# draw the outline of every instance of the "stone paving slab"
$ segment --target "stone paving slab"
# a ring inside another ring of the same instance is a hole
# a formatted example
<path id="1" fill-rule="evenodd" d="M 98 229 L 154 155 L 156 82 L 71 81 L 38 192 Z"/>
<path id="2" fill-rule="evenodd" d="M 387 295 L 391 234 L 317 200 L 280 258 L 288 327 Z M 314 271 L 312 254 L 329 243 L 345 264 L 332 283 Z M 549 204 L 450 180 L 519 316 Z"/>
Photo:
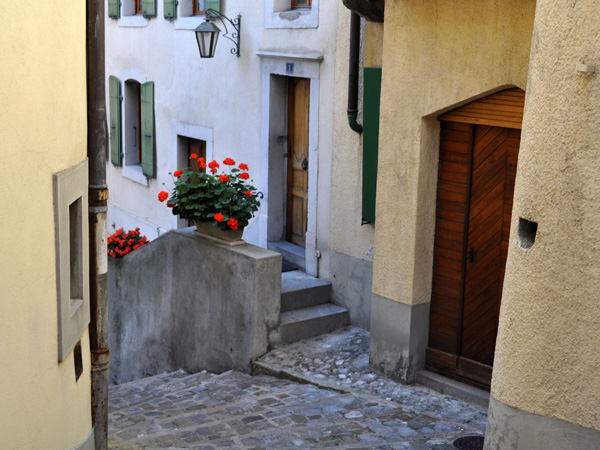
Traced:
<path id="1" fill-rule="evenodd" d="M 181 371 L 109 387 L 109 448 L 116 449 L 307 449 L 453 450 L 452 441 L 460 436 L 484 433 L 486 408 L 437 394 L 426 388 L 395 383 L 368 371 L 368 333 L 352 327 L 343 330 L 288 346 L 265 355 L 259 363 L 286 376 L 299 377 L 301 383 L 265 375 L 252 376 L 235 372 L 228 372 L 218 375 L 203 372 L 191 375 Z"/>
<path id="2" fill-rule="evenodd" d="M 475 434 L 484 434 L 487 418 L 487 407 L 464 401 L 438 393 L 428 388 L 417 385 L 410 386 L 395 382 L 370 371 L 369 364 L 369 354 L 370 336 L 368 332 L 356 327 L 349 327 L 324 335 L 304 340 L 266 354 L 255 362 L 253 367 L 254 373 L 263 373 L 291 379 L 300 382 L 308 382 L 325 388 L 334 389 L 343 392 L 367 394 L 391 401 L 411 410 L 432 417 L 450 421 Z"/>

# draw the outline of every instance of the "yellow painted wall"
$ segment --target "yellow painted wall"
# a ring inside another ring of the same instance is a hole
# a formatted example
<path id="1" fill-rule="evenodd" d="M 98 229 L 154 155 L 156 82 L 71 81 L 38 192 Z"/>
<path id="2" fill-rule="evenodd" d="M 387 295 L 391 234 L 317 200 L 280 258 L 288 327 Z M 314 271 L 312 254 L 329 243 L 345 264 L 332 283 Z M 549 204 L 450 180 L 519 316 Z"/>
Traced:
<path id="1" fill-rule="evenodd" d="M 86 159 L 85 2 L 37 2 L 26 0 L 17 2 L 4 2 L 0 16 L 0 118 L 0 180 L 1 230 L 3 238 L 0 244 L 0 285 L 2 289 L 0 307 L 0 400 L 0 448 L 64 449 L 73 447 L 83 440 L 91 429 L 89 346 L 87 331 L 82 338 L 84 373 L 75 384 L 73 354 L 59 365 L 57 361 L 57 303 L 52 175 Z"/>
<path id="2" fill-rule="evenodd" d="M 332 172 L 330 214 L 330 249 L 359 259 L 373 260 L 374 225 L 361 225 L 362 193 L 362 136 L 349 128 L 347 117 L 349 63 L 350 11 L 339 1 L 338 7 L 337 37 L 336 46 L 334 107 L 333 111 L 334 137 L 332 160 Z M 383 24 L 363 21 L 362 40 L 362 67 L 381 67 L 383 43 L 382 38 Z M 359 102 L 359 111 L 362 111 L 362 89 L 360 89 Z M 359 116 L 359 123 L 362 123 L 362 116 Z M 343 216 L 343 223 L 339 222 Z"/>
<path id="3" fill-rule="evenodd" d="M 525 88 L 535 6 L 535 0 L 398 0 L 386 2 L 384 37 L 381 115 L 373 292 L 388 299 L 412 305 L 430 301 L 439 136 L 439 124 L 435 117 L 442 112 L 500 89 L 513 86 Z"/>
<path id="4" fill-rule="evenodd" d="M 504 404 L 536 414 L 564 420 L 581 426 L 600 430 L 600 281 L 600 74 L 584 75 L 576 71 L 576 64 L 584 62 L 600 68 L 600 11 L 596 1 L 560 2 L 538 0 L 518 169 L 515 191 L 509 253 L 503 295 L 492 387 L 492 395 Z M 519 216 L 538 223 L 537 239 L 529 251 L 520 248 L 518 234 Z"/>

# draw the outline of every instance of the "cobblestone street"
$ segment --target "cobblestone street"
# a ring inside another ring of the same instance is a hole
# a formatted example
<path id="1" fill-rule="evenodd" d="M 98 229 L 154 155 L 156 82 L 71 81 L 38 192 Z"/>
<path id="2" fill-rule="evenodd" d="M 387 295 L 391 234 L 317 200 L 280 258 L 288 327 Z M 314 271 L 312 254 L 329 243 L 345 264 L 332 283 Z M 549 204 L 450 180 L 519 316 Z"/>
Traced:
<path id="1" fill-rule="evenodd" d="M 486 408 L 444 396 L 421 386 L 404 386 L 368 372 L 368 361 L 365 357 L 365 343 L 368 350 L 368 333 L 356 328 L 347 329 L 295 344 L 268 354 L 256 365 L 259 371 L 280 371 L 279 375 L 301 379 L 302 383 L 265 375 L 252 376 L 235 372 L 216 375 L 204 372 L 192 375 L 180 371 L 111 387 L 109 397 L 109 447 L 117 449 L 151 448 L 234 449 L 296 449 L 313 448 L 451 450 L 453 440 L 460 436 L 482 434 L 485 428 Z M 319 381 L 317 385 L 304 383 L 312 377 Z"/>

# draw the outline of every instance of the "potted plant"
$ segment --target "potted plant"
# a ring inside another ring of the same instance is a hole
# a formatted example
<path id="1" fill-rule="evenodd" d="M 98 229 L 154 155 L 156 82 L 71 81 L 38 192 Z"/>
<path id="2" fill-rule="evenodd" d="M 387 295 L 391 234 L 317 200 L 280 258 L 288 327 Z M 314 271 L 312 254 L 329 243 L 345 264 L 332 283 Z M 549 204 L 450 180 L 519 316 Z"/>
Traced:
<path id="1" fill-rule="evenodd" d="M 203 158 L 193 154 L 189 158 L 198 162 L 197 169 L 187 168 L 173 172 L 174 187 L 171 192 L 161 191 L 158 195 L 159 201 L 164 202 L 172 209 L 172 213 L 195 224 L 198 232 L 231 242 L 240 241 L 244 230 L 260 205 L 259 198 L 263 195 L 248 183 L 250 178 L 247 165 L 242 163 L 235 167 L 236 163 L 233 159 L 227 158 L 222 162 L 227 169 L 227 174 L 223 169 L 219 174 L 220 164 L 214 160 L 207 164 Z M 204 171 L 208 166 L 209 172 Z"/>
<path id="2" fill-rule="evenodd" d="M 107 244 L 107 255 L 113 258 L 120 258 L 128 254 L 150 242 L 146 237 L 141 235 L 140 228 L 134 228 L 136 229 L 125 232 L 123 228 L 120 228 L 113 234 L 108 237 Z"/>

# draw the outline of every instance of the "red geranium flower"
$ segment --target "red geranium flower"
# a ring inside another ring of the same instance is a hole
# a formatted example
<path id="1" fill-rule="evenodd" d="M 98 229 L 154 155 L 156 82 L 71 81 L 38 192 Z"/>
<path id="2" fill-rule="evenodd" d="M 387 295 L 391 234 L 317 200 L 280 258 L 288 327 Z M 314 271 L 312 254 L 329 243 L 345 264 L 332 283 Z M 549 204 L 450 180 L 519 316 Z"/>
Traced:
<path id="1" fill-rule="evenodd" d="M 212 168 L 210 169 L 211 173 L 215 174 L 213 173 L 217 173 L 217 169 L 216 168 Z"/>
<path id="2" fill-rule="evenodd" d="M 243 172 L 239 174 L 239 178 L 244 179 L 246 180 L 250 178 L 249 174 L 247 172 Z"/>
<path id="3" fill-rule="evenodd" d="M 216 213 L 214 216 L 215 221 L 220 222 L 224 220 L 224 215 L 221 213 Z"/>
<path id="4" fill-rule="evenodd" d="M 239 168 L 239 169 L 244 170 L 248 170 L 248 166 L 244 163 L 240 163 Z"/>
<path id="5" fill-rule="evenodd" d="M 238 228 L 238 220 L 234 219 L 235 218 L 230 218 L 227 223 L 230 229 L 235 230 Z"/>
<path id="6" fill-rule="evenodd" d="M 219 180 L 222 182 L 226 182 L 230 181 L 230 178 L 223 174 L 223 175 L 220 176 Z"/>
<path id="7" fill-rule="evenodd" d="M 252 195 L 251 191 L 246 191 L 244 194 L 249 197 L 252 197 Z"/>
<path id="8" fill-rule="evenodd" d="M 198 157 L 198 155 L 194 153 L 190 155 L 190 159 L 197 159 Z"/>
<path id="9" fill-rule="evenodd" d="M 235 165 L 235 161 L 232 159 L 228 157 L 229 158 L 227 158 L 222 162 L 226 165 L 231 165 L 229 166 Z"/>
<path id="10" fill-rule="evenodd" d="M 209 163 L 208 164 L 209 168 L 214 169 L 216 169 L 220 167 L 220 166 L 216 160 L 214 160 Z"/>
<path id="11" fill-rule="evenodd" d="M 158 200 L 161 202 L 165 201 L 168 197 L 168 192 L 164 191 L 160 191 L 158 195 Z M 117 234 L 121 234 L 119 233 L 123 230 L 119 230 L 118 229 Z"/>
<path id="12" fill-rule="evenodd" d="M 200 167 L 201 169 L 205 169 L 207 165 L 206 164 L 203 160 L 201 161 L 199 160 Z M 216 168 L 215 171 L 216 173 Z"/>
<path id="13" fill-rule="evenodd" d="M 173 176 L 178 178 L 179 177 L 183 174 L 183 171 L 181 170 L 176 170 L 173 174 Z"/>

